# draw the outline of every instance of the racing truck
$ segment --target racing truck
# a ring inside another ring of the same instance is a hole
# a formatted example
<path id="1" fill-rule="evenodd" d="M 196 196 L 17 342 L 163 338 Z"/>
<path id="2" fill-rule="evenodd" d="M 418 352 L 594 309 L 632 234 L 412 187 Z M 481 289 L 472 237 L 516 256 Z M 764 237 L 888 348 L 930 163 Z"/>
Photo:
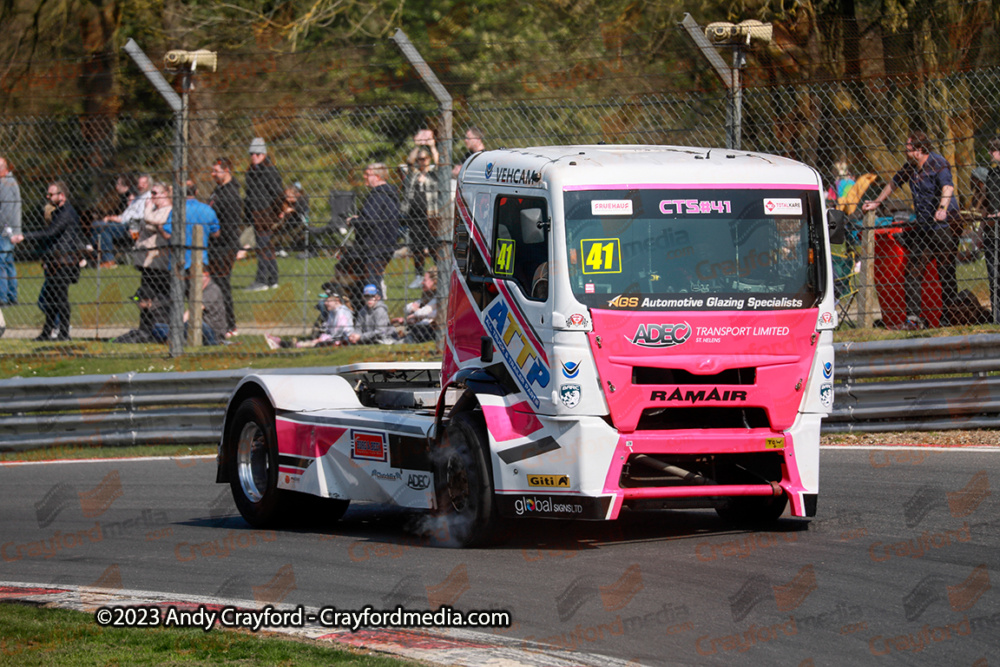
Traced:
<path id="1" fill-rule="evenodd" d="M 449 541 L 462 546 L 484 544 L 496 535 L 499 522 L 527 518 L 615 520 L 625 511 L 712 507 L 725 521 L 753 524 L 790 516 L 813 517 L 817 508 L 820 424 L 833 405 L 833 334 L 837 321 L 823 187 L 817 170 L 791 159 L 746 151 L 686 147 L 584 145 L 484 151 L 469 157 L 458 174 L 447 321 L 442 363 L 364 363 L 337 367 L 322 375 L 252 374 L 240 381 L 228 403 L 218 455 L 217 482 L 230 484 L 239 513 L 254 527 L 277 525 L 304 511 L 335 522 L 354 500 L 423 510 L 445 525 Z"/>

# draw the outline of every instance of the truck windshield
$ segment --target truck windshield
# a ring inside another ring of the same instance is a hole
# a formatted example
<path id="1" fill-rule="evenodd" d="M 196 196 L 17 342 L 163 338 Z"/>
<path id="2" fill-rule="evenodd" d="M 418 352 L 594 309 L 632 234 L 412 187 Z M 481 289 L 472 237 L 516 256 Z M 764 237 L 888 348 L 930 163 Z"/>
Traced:
<path id="1" fill-rule="evenodd" d="M 564 196 L 568 272 L 574 293 L 580 302 L 596 308 L 717 310 L 769 310 L 813 307 L 822 291 L 821 268 L 816 259 L 822 257 L 821 212 L 817 189 L 742 189 L 729 187 L 717 189 L 650 189 L 565 191 Z"/>

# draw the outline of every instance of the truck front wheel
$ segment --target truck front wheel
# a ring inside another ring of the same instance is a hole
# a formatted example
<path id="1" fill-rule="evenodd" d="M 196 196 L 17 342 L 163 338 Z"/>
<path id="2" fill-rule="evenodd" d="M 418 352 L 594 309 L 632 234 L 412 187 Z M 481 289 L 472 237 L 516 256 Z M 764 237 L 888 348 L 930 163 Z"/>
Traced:
<path id="1" fill-rule="evenodd" d="M 240 513 L 249 524 L 258 528 L 275 526 L 280 520 L 287 493 L 277 488 L 278 478 L 278 453 L 273 411 L 265 398 L 253 397 L 243 401 L 237 409 L 230 432 L 229 479 L 234 499 Z"/>
<path id="2" fill-rule="evenodd" d="M 484 424 L 471 413 L 460 413 L 450 420 L 442 442 L 435 452 L 434 458 L 436 493 L 438 510 L 446 523 L 449 541 L 463 547 L 474 546 L 488 542 L 497 524 L 489 456 L 489 441 Z"/>

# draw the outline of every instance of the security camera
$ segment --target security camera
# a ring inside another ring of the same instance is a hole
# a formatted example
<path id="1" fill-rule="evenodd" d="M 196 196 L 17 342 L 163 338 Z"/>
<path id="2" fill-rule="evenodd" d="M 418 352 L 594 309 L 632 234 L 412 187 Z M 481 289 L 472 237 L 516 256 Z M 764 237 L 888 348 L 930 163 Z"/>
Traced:
<path id="1" fill-rule="evenodd" d="M 180 69 L 186 66 L 190 66 L 191 71 L 195 71 L 198 67 L 207 68 L 214 72 L 217 70 L 217 53 L 206 50 L 189 51 L 179 50 L 171 50 L 165 55 L 164 60 L 166 68 L 170 70 L 175 70 Z"/>
<path id="2" fill-rule="evenodd" d="M 715 22 L 708 25 L 705 29 L 705 35 L 712 42 L 719 45 L 735 45 L 739 44 L 748 45 L 752 43 L 759 44 L 768 44 L 772 39 L 773 30 L 771 24 L 767 24 L 754 20 L 746 20 L 738 24 L 723 22 Z"/>

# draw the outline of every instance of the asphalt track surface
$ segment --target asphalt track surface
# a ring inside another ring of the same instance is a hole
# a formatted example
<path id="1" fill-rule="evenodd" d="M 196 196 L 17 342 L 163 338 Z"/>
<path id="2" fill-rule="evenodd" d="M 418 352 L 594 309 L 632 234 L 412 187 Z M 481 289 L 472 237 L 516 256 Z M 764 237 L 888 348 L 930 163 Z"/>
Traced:
<path id="1" fill-rule="evenodd" d="M 826 448 L 822 453 L 819 516 L 811 520 L 784 518 L 764 531 L 733 530 L 708 510 L 632 514 L 609 524 L 535 521 L 516 523 L 506 543 L 490 549 L 461 550 L 438 547 L 410 531 L 414 516 L 370 506 L 355 507 L 334 527 L 310 525 L 270 532 L 252 531 L 236 513 L 227 485 L 215 485 L 213 459 L 119 460 L 0 466 L 3 511 L 0 517 L 0 581 L 116 588 L 319 607 L 427 610 L 446 604 L 460 610 L 510 610 L 512 628 L 484 631 L 527 648 L 541 642 L 581 652 L 581 664 L 601 664 L 601 655 L 637 664 L 896 665 L 983 665 L 1000 663 L 1000 494 L 995 493 L 1000 450 L 975 450 Z"/>

